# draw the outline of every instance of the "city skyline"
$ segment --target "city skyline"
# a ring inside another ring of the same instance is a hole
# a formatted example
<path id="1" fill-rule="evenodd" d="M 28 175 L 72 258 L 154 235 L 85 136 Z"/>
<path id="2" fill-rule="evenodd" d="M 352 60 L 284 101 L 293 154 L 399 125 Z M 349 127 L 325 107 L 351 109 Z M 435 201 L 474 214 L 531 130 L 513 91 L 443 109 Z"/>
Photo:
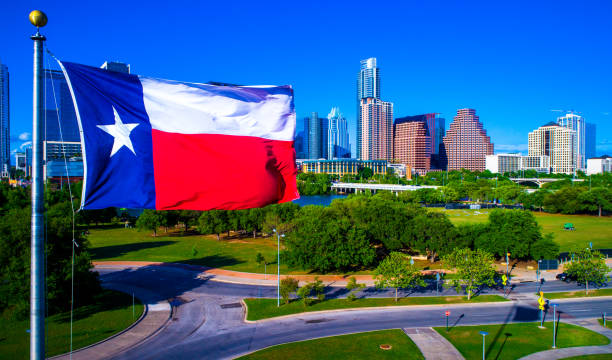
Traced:
<path id="1" fill-rule="evenodd" d="M 233 7 L 221 4 L 191 5 L 189 11 L 204 12 L 206 20 L 203 25 L 184 22 L 184 8 L 155 5 L 142 9 L 123 3 L 121 14 L 111 2 L 94 8 L 101 19 L 94 25 L 88 22 L 87 12 L 94 9 L 93 5 L 64 6 L 45 4 L 50 22 L 46 29 L 49 48 L 61 59 L 99 66 L 106 59 L 118 59 L 132 64 L 133 72 L 149 76 L 205 82 L 211 80 L 250 84 L 290 84 L 295 87 L 297 119 L 339 105 L 348 121 L 351 138 L 356 134 L 357 110 L 355 103 L 355 63 L 369 57 L 377 57 L 383 78 L 382 99 L 394 103 L 395 117 L 434 112 L 449 119 L 460 107 L 476 108 L 498 152 L 527 151 L 526 135 L 535 127 L 555 120 L 559 114 L 550 110 L 576 110 L 598 127 L 597 155 L 612 151 L 610 115 L 612 91 L 605 83 L 611 71 L 606 65 L 612 60 L 612 50 L 609 44 L 610 30 L 605 24 L 610 3 L 585 5 L 568 2 L 529 4 L 494 4 L 478 2 L 469 4 L 434 3 L 384 6 L 385 18 L 371 19 L 377 31 L 356 36 L 348 25 L 362 7 L 357 2 L 349 6 L 316 3 L 300 5 L 263 6 L 246 3 Z M 12 150 L 16 149 L 31 132 L 31 66 L 27 66 L 32 46 L 23 34 L 33 32 L 26 18 L 31 4 L 10 3 L 1 15 L 0 30 L 6 35 L 2 60 L 11 70 L 11 124 Z M 240 38 L 240 32 L 220 26 L 227 16 L 238 22 L 246 21 L 257 15 L 262 25 L 273 19 L 291 30 L 271 42 Z M 127 19 L 135 11 L 144 11 L 143 16 L 161 18 L 168 26 L 157 27 L 143 26 Z M 212 34 L 203 49 L 193 49 L 190 35 L 202 31 Z M 318 58 L 302 58 L 294 54 L 307 46 L 329 56 Z M 308 18 L 325 26 L 315 28 L 299 25 L 300 18 Z M 564 16 L 572 17 L 572 28 L 559 27 L 557 19 Z M 425 26 L 433 15 L 437 18 L 436 27 Z M 218 13 L 226 14 L 220 19 L 214 19 Z M 468 57 L 457 56 L 463 52 L 470 53 Z"/>

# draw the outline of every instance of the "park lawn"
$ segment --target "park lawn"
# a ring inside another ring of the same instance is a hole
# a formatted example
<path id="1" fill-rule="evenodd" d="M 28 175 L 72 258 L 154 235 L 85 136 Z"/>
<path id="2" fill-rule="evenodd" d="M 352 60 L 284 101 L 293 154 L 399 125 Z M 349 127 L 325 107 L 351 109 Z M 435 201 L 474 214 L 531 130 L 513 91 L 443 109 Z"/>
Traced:
<path id="1" fill-rule="evenodd" d="M 293 359 L 291 360 L 328 359 L 332 360 L 341 359 L 362 359 L 366 360 L 375 359 L 425 359 L 418 348 L 406 334 L 400 329 L 376 331 L 322 338 L 273 346 L 239 358 L 245 360 L 254 360 L 258 359 L 275 360 Z M 389 350 L 380 349 L 380 344 L 387 344 L 393 347 Z"/>
<path id="2" fill-rule="evenodd" d="M 461 326 L 451 328 L 448 333 L 444 327 L 433 328 L 450 341 L 461 353 L 467 359 L 477 359 L 482 358 L 482 335 L 478 332 L 483 331 L 489 332 L 486 338 L 486 348 L 485 353 L 487 359 L 517 359 L 532 353 L 552 349 L 553 331 L 552 322 L 545 322 L 545 329 L 540 329 L 537 322 L 530 323 L 517 323 L 494 325 Z M 587 329 L 574 325 L 560 322 L 557 331 L 556 346 L 559 348 L 596 345 L 606 345 L 610 343 L 609 339 L 602 335 Z"/>
<path id="3" fill-rule="evenodd" d="M 108 290 L 103 290 L 96 298 L 95 304 L 80 307 L 74 310 L 73 335 L 73 350 L 101 341 L 125 329 L 141 316 L 144 307 L 136 298 L 134 316 L 132 310 L 132 296 L 124 293 Z M 0 359 L 29 359 L 29 332 L 29 320 L 18 321 L 14 320 L 7 314 L 3 314 L 0 323 Z M 46 319 L 46 353 L 48 357 L 68 352 L 70 348 L 70 313 L 66 312 L 51 316 Z"/>
<path id="4" fill-rule="evenodd" d="M 457 304 L 468 303 L 500 302 L 509 300 L 497 295 L 479 295 L 468 301 L 466 297 L 461 296 L 431 297 L 419 297 L 421 296 L 399 298 L 397 302 L 392 298 L 359 298 L 352 301 L 347 299 L 330 299 L 317 302 L 305 307 L 301 300 L 293 300 L 288 304 L 281 303 L 281 307 L 277 307 L 277 299 L 262 299 L 248 298 L 244 300 L 247 307 L 247 320 L 253 321 L 281 316 L 308 312 L 330 310 L 372 307 L 382 307 L 395 306 L 418 305 Z"/>
<path id="5" fill-rule="evenodd" d="M 259 265 L 255 260 L 257 253 L 261 253 L 268 262 L 267 273 L 276 273 L 277 245 L 275 238 L 235 238 L 225 239 L 223 234 L 220 241 L 216 241 L 216 235 L 188 235 L 182 236 L 178 233 L 164 233 L 163 230 L 158 231 L 158 236 L 153 237 L 151 231 L 139 231 L 135 229 L 115 228 L 113 229 L 91 229 L 88 238 L 91 245 L 90 250 L 93 261 L 139 261 L 172 262 L 199 265 L 237 271 L 257 273 L 264 273 L 265 268 L 263 264 Z M 281 263 L 281 273 L 286 274 L 306 273 L 297 271 L 290 271 L 287 266 Z"/>
<path id="6" fill-rule="evenodd" d="M 612 289 L 608 288 L 606 289 L 597 289 L 589 290 L 589 293 L 587 295 L 585 290 L 564 292 L 555 292 L 545 293 L 545 298 L 550 299 L 576 298 L 581 297 L 589 297 L 608 296 L 612 296 Z"/>
<path id="7" fill-rule="evenodd" d="M 593 247 L 597 249 L 605 249 L 612 248 L 612 217 L 601 217 L 586 215 L 574 215 L 552 214 L 541 212 L 533 212 L 534 215 L 544 234 L 553 232 L 555 241 L 559 244 L 562 252 L 571 250 L 573 246 L 577 245 L 582 246 L 588 246 L 590 241 L 593 243 Z M 488 219 L 488 215 L 491 210 L 486 209 L 478 210 L 447 210 L 439 209 L 439 211 L 446 213 L 454 224 L 475 223 L 485 223 Z M 563 230 L 564 223 L 571 223 L 575 226 L 575 231 L 569 231 Z"/>
<path id="8" fill-rule="evenodd" d="M 570 357 L 562 359 L 564 360 L 612 360 L 612 354 L 594 354 L 592 355 L 585 355 Z"/>
<path id="9" fill-rule="evenodd" d="M 606 318 L 606 328 L 608 328 L 612 329 L 612 319 L 609 319 L 607 315 Z M 603 319 L 598 319 L 600 325 L 603 326 Z"/>

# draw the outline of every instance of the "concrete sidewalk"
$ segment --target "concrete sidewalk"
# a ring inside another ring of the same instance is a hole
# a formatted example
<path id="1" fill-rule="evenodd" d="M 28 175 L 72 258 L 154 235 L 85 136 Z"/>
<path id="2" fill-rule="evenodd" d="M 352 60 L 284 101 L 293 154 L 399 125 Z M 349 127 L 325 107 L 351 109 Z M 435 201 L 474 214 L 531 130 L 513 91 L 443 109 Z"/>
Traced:
<path id="1" fill-rule="evenodd" d="M 464 360 L 464 358 L 461 354 L 450 342 L 431 327 L 425 328 L 404 328 L 403 330 L 417 346 L 424 356 L 426 360 Z"/>
<path id="2" fill-rule="evenodd" d="M 538 352 L 521 358 L 521 360 L 543 360 L 562 359 L 575 356 L 597 354 L 612 354 L 612 342 L 611 344 L 600 346 L 589 346 L 554 349 Z M 601 334 L 605 336 L 612 341 L 612 330 L 605 328 L 598 323 L 597 319 L 588 320 L 566 321 L 569 323 L 580 326 Z"/>
<path id="3" fill-rule="evenodd" d="M 123 286 L 119 284 L 109 283 L 104 283 L 103 287 L 114 290 L 130 293 L 134 292 L 135 295 L 145 306 L 143 314 L 136 322 L 126 329 L 110 337 L 99 342 L 77 350 L 73 351 L 72 355 L 72 359 L 77 360 L 96 360 L 109 359 L 141 343 L 157 334 L 167 323 L 171 319 L 172 310 L 168 301 L 155 301 L 151 299 L 159 299 L 159 295 L 144 289 L 130 286 L 129 288 Z M 66 360 L 70 359 L 70 353 L 60 355 L 49 358 L 56 360 Z"/>

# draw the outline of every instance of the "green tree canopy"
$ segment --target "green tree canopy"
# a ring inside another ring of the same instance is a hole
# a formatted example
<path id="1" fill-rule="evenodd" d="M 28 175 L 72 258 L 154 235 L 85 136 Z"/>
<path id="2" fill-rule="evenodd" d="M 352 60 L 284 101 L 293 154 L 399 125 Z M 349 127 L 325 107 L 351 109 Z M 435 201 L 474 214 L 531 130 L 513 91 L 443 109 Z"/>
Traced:
<path id="1" fill-rule="evenodd" d="M 376 279 L 375 283 L 377 288 L 385 288 L 389 287 L 395 289 L 395 300 L 397 303 L 398 297 L 398 288 L 406 288 L 411 289 L 420 286 L 426 286 L 419 269 L 408 261 L 410 260 L 403 254 L 398 252 L 392 252 L 379 264 L 374 273 Z"/>
<path id="2" fill-rule="evenodd" d="M 469 301 L 474 291 L 485 285 L 492 286 L 494 283 L 495 270 L 493 266 L 494 260 L 492 254 L 478 248 L 475 251 L 467 248 L 462 249 L 457 249 L 442 258 L 446 266 L 453 269 L 456 269 L 458 278 L 454 282 L 457 292 L 461 292 L 464 286 L 468 296 Z"/>

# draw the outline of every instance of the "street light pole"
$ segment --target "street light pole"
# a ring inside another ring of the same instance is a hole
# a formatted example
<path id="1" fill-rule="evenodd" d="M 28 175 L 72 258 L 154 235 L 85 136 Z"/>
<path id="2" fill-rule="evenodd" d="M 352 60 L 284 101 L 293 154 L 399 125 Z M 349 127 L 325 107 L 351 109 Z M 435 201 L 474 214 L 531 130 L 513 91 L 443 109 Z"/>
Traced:
<path id="1" fill-rule="evenodd" d="M 285 235 L 284 234 L 280 235 L 276 229 L 273 229 L 273 232 L 276 233 L 277 237 L 277 307 L 280 307 L 280 236 L 284 237 Z"/>
<path id="2" fill-rule="evenodd" d="M 557 303 L 554 303 L 550 305 L 552 305 L 554 310 L 553 317 L 553 344 L 552 348 L 555 349 L 556 347 L 556 309 L 558 305 Z"/>
<path id="3" fill-rule="evenodd" d="M 485 338 L 487 334 L 488 336 L 488 332 L 484 331 L 480 331 L 480 333 L 483 337 L 483 346 L 482 359 L 485 360 Z"/>

